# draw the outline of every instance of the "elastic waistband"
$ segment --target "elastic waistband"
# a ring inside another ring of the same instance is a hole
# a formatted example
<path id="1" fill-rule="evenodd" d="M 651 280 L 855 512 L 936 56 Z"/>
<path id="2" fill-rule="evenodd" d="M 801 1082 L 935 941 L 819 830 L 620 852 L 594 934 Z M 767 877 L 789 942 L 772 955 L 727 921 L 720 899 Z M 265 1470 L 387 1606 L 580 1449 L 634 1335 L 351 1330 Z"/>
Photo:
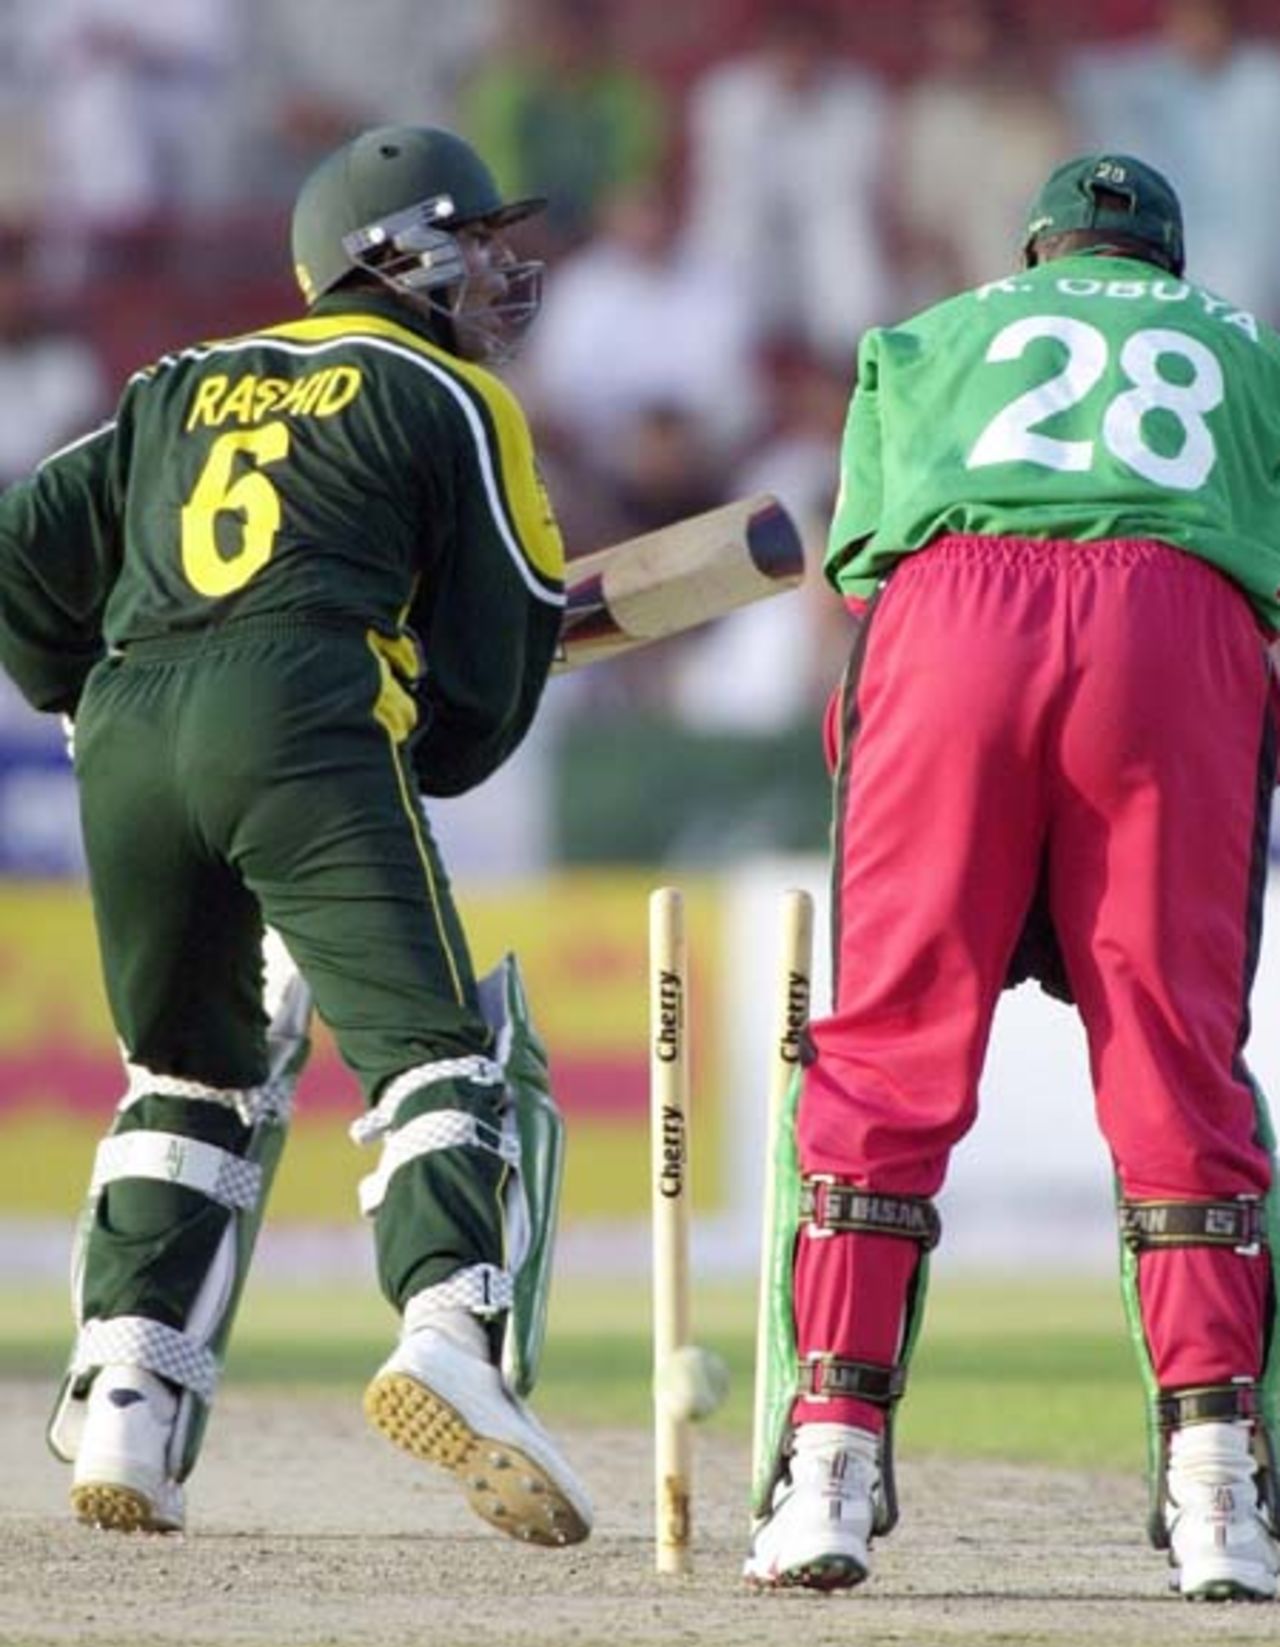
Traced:
<path id="1" fill-rule="evenodd" d="M 145 662 L 181 659 L 206 654 L 246 640 L 292 635 L 314 631 L 360 636 L 370 627 L 350 617 L 340 615 L 270 613 L 245 616 L 206 626 L 125 642 L 112 650 L 126 662 Z"/>
<path id="2" fill-rule="evenodd" d="M 1207 565 L 1200 557 L 1161 540 L 1146 538 L 1108 538 L 1087 540 L 1068 538 L 1036 538 L 1010 535 L 956 534 L 940 536 L 917 553 L 935 558 L 1031 565 L 1064 560 L 1086 561 L 1092 564 L 1129 565 L 1171 557 L 1196 565 Z"/>

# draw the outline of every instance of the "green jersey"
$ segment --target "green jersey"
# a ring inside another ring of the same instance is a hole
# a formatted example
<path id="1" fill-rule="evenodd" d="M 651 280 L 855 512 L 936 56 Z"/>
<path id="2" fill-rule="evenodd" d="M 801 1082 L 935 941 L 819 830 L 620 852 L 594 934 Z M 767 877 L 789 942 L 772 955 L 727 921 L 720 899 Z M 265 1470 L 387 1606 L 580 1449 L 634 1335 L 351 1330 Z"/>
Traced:
<path id="1" fill-rule="evenodd" d="M 861 340 L 857 386 L 844 433 L 840 488 L 825 562 L 828 579 L 844 594 L 866 597 L 901 556 L 949 533 L 1074 539 L 1154 538 L 1208 559 L 1244 589 L 1268 624 L 1280 625 L 1280 338 L 1231 304 L 1146 262 L 1087 254 L 1056 260 L 944 301 L 896 327 L 871 330 Z"/>
<path id="2" fill-rule="evenodd" d="M 72 710 L 92 663 L 105 652 L 247 618 L 276 616 L 352 625 L 390 642 L 383 655 L 406 673 L 405 630 L 419 641 L 426 669 L 420 693 L 428 712 L 412 750 L 428 790 L 449 794 L 480 780 L 518 742 L 535 711 L 558 640 L 563 599 L 563 547 L 535 466 L 527 424 L 516 400 L 495 376 L 440 349 L 395 301 L 365 293 L 326 297 L 303 319 L 167 356 L 130 380 L 113 421 L 52 458 L 0 500 L 0 661 L 37 708 Z"/>

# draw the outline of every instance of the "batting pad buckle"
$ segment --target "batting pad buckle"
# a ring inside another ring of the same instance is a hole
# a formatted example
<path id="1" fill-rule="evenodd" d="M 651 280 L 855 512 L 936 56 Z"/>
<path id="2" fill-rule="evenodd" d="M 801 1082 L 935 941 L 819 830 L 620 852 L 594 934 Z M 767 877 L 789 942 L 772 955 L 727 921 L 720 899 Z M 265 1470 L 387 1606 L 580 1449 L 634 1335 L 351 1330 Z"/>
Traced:
<path id="1" fill-rule="evenodd" d="M 814 1351 L 807 1356 L 801 1366 L 798 1394 L 801 1399 L 821 1402 L 839 1398 L 859 1399 L 876 1406 L 889 1407 L 902 1397 L 906 1384 L 906 1369 L 904 1365 L 886 1366 L 838 1357 L 830 1352 Z"/>
<path id="2" fill-rule="evenodd" d="M 799 1205 L 799 1220 L 807 1225 L 811 1238 L 851 1232 L 888 1236 L 915 1241 L 926 1253 L 938 1245 L 941 1233 L 941 1222 L 933 1202 L 925 1197 L 881 1194 L 841 1181 L 830 1175 L 814 1174 L 802 1178 Z"/>
<path id="3" fill-rule="evenodd" d="M 1267 1239 L 1263 1205 L 1257 1198 L 1244 1197 L 1227 1201 L 1119 1201 L 1118 1214 L 1122 1241 L 1134 1252 L 1200 1246 L 1229 1248 L 1242 1256 L 1257 1256 Z"/>
<path id="4" fill-rule="evenodd" d="M 1155 1403 L 1157 1422 L 1162 1431 L 1169 1432 L 1194 1424 L 1214 1422 L 1253 1421 L 1258 1415 L 1259 1407 L 1256 1387 L 1251 1381 L 1161 1391 Z"/>
<path id="5" fill-rule="evenodd" d="M 513 1300 L 513 1283 L 510 1274 L 496 1265 L 481 1263 L 461 1268 L 443 1281 L 412 1295 L 403 1307 L 402 1326 L 406 1334 L 430 1325 L 441 1312 L 462 1309 L 483 1319 L 495 1317 L 510 1310 Z"/>

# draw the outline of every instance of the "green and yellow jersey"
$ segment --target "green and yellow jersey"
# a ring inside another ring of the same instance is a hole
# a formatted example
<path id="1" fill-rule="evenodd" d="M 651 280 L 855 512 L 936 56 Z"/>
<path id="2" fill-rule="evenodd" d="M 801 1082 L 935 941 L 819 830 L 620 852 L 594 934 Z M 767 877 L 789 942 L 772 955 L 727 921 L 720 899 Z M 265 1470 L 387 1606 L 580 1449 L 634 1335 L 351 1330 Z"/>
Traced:
<path id="1" fill-rule="evenodd" d="M 1089 254 L 1052 261 L 945 301 L 900 325 L 868 332 L 860 345 L 858 380 L 844 435 L 839 494 L 825 567 L 830 581 L 845 595 L 865 598 L 901 557 L 948 533 L 1075 539 L 1155 538 L 1205 558 L 1242 586 L 1267 624 L 1280 626 L 1280 337 L 1228 302 L 1141 261 Z"/>
<path id="2" fill-rule="evenodd" d="M 519 404 L 499 378 L 442 350 L 397 302 L 365 292 L 332 294 L 299 320 L 166 356 L 128 382 L 114 420 L 51 458 L 0 500 L 0 660 L 37 708 L 71 710 L 91 666 L 104 651 L 251 617 L 279 616 L 351 623 L 388 640 L 388 656 L 404 667 L 406 630 L 422 651 L 424 717 L 412 751 L 427 791 L 448 794 L 471 786 L 501 761 L 528 728 L 554 654 L 563 602 L 563 549 Z"/>

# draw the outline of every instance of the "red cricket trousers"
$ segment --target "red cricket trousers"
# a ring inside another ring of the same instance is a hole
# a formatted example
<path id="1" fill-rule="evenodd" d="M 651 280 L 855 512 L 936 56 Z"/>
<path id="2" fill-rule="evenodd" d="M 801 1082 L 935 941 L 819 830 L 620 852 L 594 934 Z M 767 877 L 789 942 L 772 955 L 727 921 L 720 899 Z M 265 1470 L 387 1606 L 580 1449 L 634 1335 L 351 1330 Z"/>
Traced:
<path id="1" fill-rule="evenodd" d="M 1202 560 L 1151 541 L 1072 542 L 955 536 L 904 559 L 869 615 L 859 662 L 835 700 L 836 807 L 834 1009 L 811 1026 L 816 1057 L 804 1076 L 798 1119 L 800 1166 L 882 1192 L 931 1196 L 942 1186 L 951 1150 L 973 1122 L 991 1020 L 1043 863 L 1053 923 L 1088 1040 L 1097 1116 L 1126 1198 L 1212 1199 L 1267 1192 L 1271 1175 L 1241 1054 L 1259 940 L 1274 752 L 1265 638 L 1242 592 Z M 1219 1383 L 1260 1373 L 1270 1258 L 1195 1247 L 1142 1253 L 1138 1283 L 1147 1341 L 1160 1387 Z M 816 1239 L 801 1232 L 794 1271 L 798 1348 L 889 1365 L 898 1359 L 918 1249 L 908 1240 L 850 1232 Z M 795 1421 L 844 1421 L 880 1428 L 882 1411 L 859 1400 L 797 1401 Z"/>

